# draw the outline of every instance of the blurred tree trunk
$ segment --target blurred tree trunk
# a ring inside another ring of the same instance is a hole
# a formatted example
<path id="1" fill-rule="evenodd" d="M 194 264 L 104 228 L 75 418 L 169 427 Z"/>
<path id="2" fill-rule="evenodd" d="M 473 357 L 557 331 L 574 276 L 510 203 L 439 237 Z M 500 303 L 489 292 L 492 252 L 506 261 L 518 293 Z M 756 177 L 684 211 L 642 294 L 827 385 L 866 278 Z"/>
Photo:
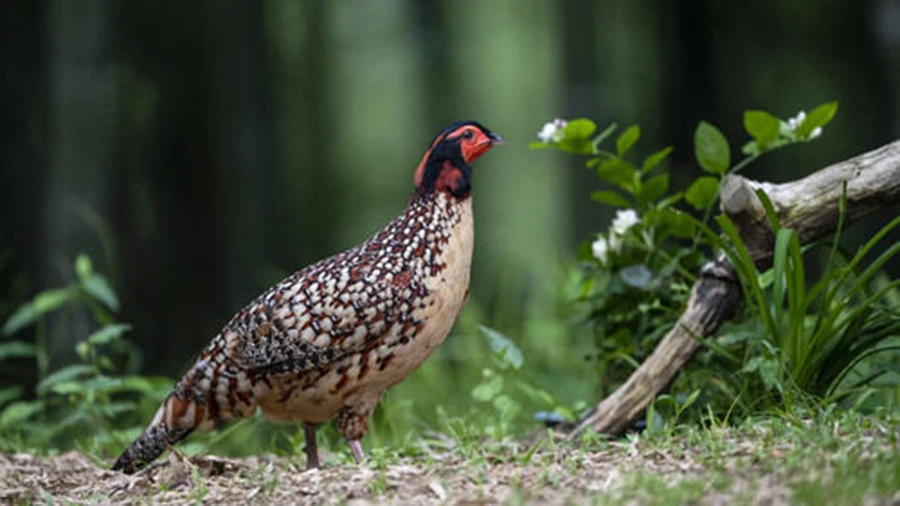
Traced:
<path id="1" fill-rule="evenodd" d="M 38 197 L 44 209 L 42 214 L 41 271 L 38 281 L 40 287 L 58 286 L 73 276 L 72 261 L 79 250 L 93 253 L 101 269 L 110 262 L 115 253 L 114 242 L 107 232 L 108 227 L 101 217 L 107 215 L 115 122 L 115 91 L 112 75 L 106 61 L 110 44 L 110 5 L 106 0 L 84 3 L 57 0 L 49 3 L 46 13 L 49 86 L 47 164 L 46 185 Z M 52 363 L 66 363 L 74 357 L 74 343 L 88 334 L 94 323 L 87 312 L 70 313 L 71 320 L 49 333 L 56 339 L 48 345 Z"/>
<path id="2" fill-rule="evenodd" d="M 0 93 L 0 108 L 6 121 L 0 122 L 0 187 L 3 193 L 0 202 L 0 299 L 0 319 L 5 319 L 17 303 L 22 301 L 34 287 L 28 281 L 37 279 L 45 262 L 35 253 L 45 239 L 42 230 L 45 207 L 40 193 L 46 178 L 48 128 L 47 121 L 47 64 L 46 1 L 28 2 L 5 2 L 0 7 L 0 68 L 3 68 L 4 78 Z"/>
<path id="3" fill-rule="evenodd" d="M 413 190 L 413 174 L 425 146 L 443 125 L 445 119 L 435 122 L 425 104 L 426 89 L 430 80 L 423 80 L 416 44 L 412 42 L 415 31 L 409 2 L 394 0 L 374 3 L 333 3 L 330 36 L 342 57 L 335 61 L 329 85 L 334 94 L 327 107 L 340 119 L 339 126 L 331 132 L 331 144 L 336 147 L 331 154 L 331 169 L 344 183 L 340 189 L 343 200 L 330 203 L 328 209 L 336 208 L 336 242 L 343 248 L 356 244 L 402 212 Z M 385 33 L 395 34 L 386 38 Z"/>
<path id="4" fill-rule="evenodd" d="M 561 48 L 558 42 L 557 7 L 552 4 L 533 4 L 528 9 L 511 0 L 491 2 L 489 8 L 474 0 L 446 2 L 447 32 L 453 34 L 449 74 L 463 76 L 453 91 L 459 97 L 454 115 L 464 118 L 473 116 L 506 137 L 510 145 L 499 148 L 496 156 L 480 161 L 476 171 L 473 194 L 476 217 L 476 255 L 473 270 L 473 296 L 482 301 L 492 300 L 499 306 L 491 309 L 498 314 L 517 314 L 510 305 L 537 311 L 547 309 L 547 305 L 529 306 L 547 296 L 558 280 L 556 267 L 569 250 L 571 231 L 568 204 L 562 197 L 568 174 L 535 161 L 536 155 L 525 148 L 547 117 L 542 111 L 560 110 L 557 97 L 547 92 L 562 83 L 562 63 L 557 57 Z M 510 288 L 501 293 L 494 289 L 498 286 Z M 501 284 L 514 279 L 516 287 Z"/>
<path id="5" fill-rule="evenodd" d="M 224 270 L 219 275 L 225 278 L 228 304 L 218 308 L 220 324 L 224 324 L 233 312 L 237 310 L 270 284 L 260 271 L 271 258 L 270 253 L 283 234 L 276 233 L 285 226 L 279 220 L 275 199 L 272 127 L 269 80 L 269 55 L 263 20 L 263 4 L 255 1 L 231 2 L 209 1 L 206 6 L 204 19 L 207 35 L 205 51 L 210 79 L 208 93 L 212 164 L 216 171 L 214 177 L 218 179 L 214 205 L 216 212 L 209 226 L 216 228 L 217 250 L 223 258 Z M 202 342 L 218 329 L 212 327 L 200 341 Z"/>
<path id="6" fill-rule="evenodd" d="M 329 4 L 321 0 L 312 0 L 301 3 L 285 0 L 267 3 L 266 22 L 272 59 L 273 79 L 277 84 L 272 90 L 274 97 L 275 151 L 277 159 L 276 184 L 273 201 L 278 210 L 276 227 L 285 232 L 277 234 L 277 242 L 274 246 L 273 271 L 269 274 L 272 280 L 318 259 L 334 241 L 336 227 L 330 210 L 324 218 L 320 213 L 336 204 L 335 195 L 339 192 L 338 178 L 332 166 L 329 149 L 336 125 L 334 113 L 331 106 L 332 44 L 329 35 Z"/>
<path id="7" fill-rule="evenodd" d="M 603 82 L 608 77 L 601 67 L 600 46 L 595 28 L 599 18 L 598 13 L 601 6 L 594 2 L 587 3 L 576 0 L 567 0 L 558 3 L 562 48 L 564 80 L 565 86 L 563 90 L 565 107 L 555 115 L 565 119 L 583 117 L 595 119 L 602 129 L 607 123 L 618 119 L 610 105 L 613 101 L 602 85 L 598 88 L 598 81 Z M 611 211 L 590 200 L 587 195 L 598 186 L 598 180 L 593 171 L 584 170 L 584 161 L 576 157 L 565 157 L 558 162 L 567 165 L 572 177 L 566 192 L 573 196 L 571 210 L 573 225 L 577 233 L 575 240 L 579 242 L 589 239 L 587 234 L 599 232 Z M 548 117 L 545 121 L 553 119 Z"/>
<path id="8" fill-rule="evenodd" d="M 460 98 L 454 91 L 457 85 L 456 74 L 446 72 L 451 62 L 451 54 L 454 43 L 454 34 L 449 31 L 445 14 L 446 3 L 439 0 L 410 2 L 414 25 L 418 60 L 417 64 L 420 75 L 418 81 L 424 92 L 424 108 L 429 121 L 433 118 L 436 124 L 431 128 L 439 128 L 440 121 L 448 122 L 454 119 L 454 111 L 460 109 L 456 101 Z"/>
<path id="9" fill-rule="evenodd" d="M 32 296 L 46 262 L 40 247 L 46 240 L 43 226 L 46 207 L 41 195 L 46 181 L 48 131 L 47 116 L 47 45 L 46 2 L 36 0 L 31 2 L 5 2 L 0 7 L 0 65 L 3 70 L 3 81 L 0 87 L 0 110 L 5 121 L 0 122 L 0 248 L 0 322 L 4 322 L 17 306 Z M 6 361 L 0 373 L 0 389 L 11 384 L 24 386 L 34 384 L 36 372 L 29 361 Z M 17 338 L 25 340 L 31 339 L 24 331 Z"/>
<path id="10" fill-rule="evenodd" d="M 221 208 L 219 196 L 227 183 L 215 170 L 213 149 L 217 141 L 213 134 L 210 94 L 216 92 L 208 61 L 209 27 L 204 23 L 205 9 L 197 2 L 179 4 L 177 9 L 160 8 L 157 4 L 137 2 L 115 2 L 116 54 L 120 83 L 116 183 L 114 192 L 116 229 L 121 232 L 124 320 L 135 324 L 137 345 L 146 353 L 145 367 L 150 371 L 174 374 L 182 369 L 223 320 L 223 310 L 232 304 L 220 229 L 214 224 L 230 211 Z"/>

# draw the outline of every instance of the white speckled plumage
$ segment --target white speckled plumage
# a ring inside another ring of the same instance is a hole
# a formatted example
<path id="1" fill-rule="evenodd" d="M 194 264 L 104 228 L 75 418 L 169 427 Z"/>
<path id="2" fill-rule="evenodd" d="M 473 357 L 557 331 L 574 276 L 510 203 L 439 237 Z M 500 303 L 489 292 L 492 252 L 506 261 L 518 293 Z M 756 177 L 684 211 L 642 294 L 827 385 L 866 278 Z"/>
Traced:
<path id="1" fill-rule="evenodd" d="M 252 415 L 259 408 L 274 421 L 306 423 L 308 465 L 318 466 L 313 427 L 334 418 L 358 460 L 363 455 L 359 441 L 366 433 L 368 419 L 386 389 L 398 383 L 423 362 L 445 339 L 468 296 L 474 229 L 470 192 L 471 162 L 502 139 L 475 122 L 457 122 L 444 129 L 430 145 L 416 172 L 416 191 L 404 212 L 372 237 L 356 247 L 306 267 L 269 289 L 235 315 L 214 339 L 172 391 L 145 432 L 119 458 L 112 468 L 132 473 L 157 457 L 163 450 L 196 429 L 209 429 L 221 422 Z"/>

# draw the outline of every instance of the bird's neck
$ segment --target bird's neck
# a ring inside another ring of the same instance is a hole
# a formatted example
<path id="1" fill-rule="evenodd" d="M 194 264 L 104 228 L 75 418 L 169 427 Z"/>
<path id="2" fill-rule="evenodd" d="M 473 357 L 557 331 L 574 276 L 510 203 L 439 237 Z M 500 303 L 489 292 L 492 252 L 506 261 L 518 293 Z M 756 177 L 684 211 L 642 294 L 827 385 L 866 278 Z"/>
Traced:
<path id="1" fill-rule="evenodd" d="M 464 285 L 468 286 L 468 278 L 473 247 L 474 229 L 471 196 L 461 199 L 444 192 L 434 192 L 427 195 L 415 194 L 403 215 L 398 221 L 401 225 L 399 238 L 403 239 L 405 244 L 404 259 L 417 266 L 425 277 L 440 275 L 445 277 L 452 273 L 454 277 L 465 277 Z"/>
<path id="2" fill-rule="evenodd" d="M 426 196 L 437 193 L 445 193 L 454 198 L 461 200 L 469 198 L 471 189 L 471 168 L 460 155 L 453 158 L 442 158 L 431 156 L 423 160 L 416 172 L 416 194 L 420 196 Z"/>
<path id="3" fill-rule="evenodd" d="M 391 237 L 390 242 L 398 245 L 403 244 L 402 256 L 408 260 L 419 259 L 431 268 L 441 267 L 443 254 L 449 248 L 455 248 L 458 241 L 457 232 L 461 229 L 471 229 L 473 225 L 472 221 L 471 197 L 460 199 L 444 192 L 433 192 L 425 195 L 414 193 L 404 213 L 387 228 L 386 233 Z M 471 239 L 466 239 L 467 244 Z"/>
<path id="4" fill-rule="evenodd" d="M 422 194 L 418 192 L 414 192 L 404 213 L 404 217 L 408 220 L 420 221 L 427 226 L 432 223 L 454 222 L 459 218 L 459 214 L 466 209 L 471 209 L 471 197 L 468 193 L 463 197 L 458 197 L 449 192 L 443 191 L 435 191 L 427 194 Z"/>

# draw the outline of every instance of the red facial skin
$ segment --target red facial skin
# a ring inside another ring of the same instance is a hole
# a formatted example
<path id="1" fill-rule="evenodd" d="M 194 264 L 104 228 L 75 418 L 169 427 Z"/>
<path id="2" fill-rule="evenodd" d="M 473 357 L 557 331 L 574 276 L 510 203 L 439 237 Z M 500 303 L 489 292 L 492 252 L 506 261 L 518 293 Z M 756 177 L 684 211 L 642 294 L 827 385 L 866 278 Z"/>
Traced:
<path id="1" fill-rule="evenodd" d="M 460 146 L 463 157 L 466 163 L 470 164 L 475 160 L 488 151 L 496 142 L 490 138 L 479 129 L 471 126 L 464 126 L 452 133 L 451 136 L 460 137 L 461 139 Z M 466 138 L 466 132 L 471 132 L 471 138 Z"/>
<path id="2" fill-rule="evenodd" d="M 435 146 L 439 143 L 446 140 L 458 140 L 460 152 L 464 161 L 468 165 L 488 151 L 493 145 L 503 143 L 502 139 L 496 136 L 490 137 L 479 128 L 473 125 L 464 125 L 436 139 L 425 153 L 415 173 L 415 184 L 418 188 L 422 181 L 426 164 Z M 463 176 L 460 169 L 446 162 L 435 184 L 435 189 L 439 191 L 456 188 L 456 181 Z"/>

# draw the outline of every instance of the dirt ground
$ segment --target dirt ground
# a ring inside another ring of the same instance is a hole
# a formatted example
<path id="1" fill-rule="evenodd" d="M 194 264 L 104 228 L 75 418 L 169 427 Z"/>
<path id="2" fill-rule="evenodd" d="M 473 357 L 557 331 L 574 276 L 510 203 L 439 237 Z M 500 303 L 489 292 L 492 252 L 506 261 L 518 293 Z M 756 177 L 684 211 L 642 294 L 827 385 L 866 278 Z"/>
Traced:
<path id="1" fill-rule="evenodd" d="M 383 467 L 339 465 L 319 470 L 304 470 L 302 464 L 279 458 L 253 458 L 239 459 L 208 457 L 185 458 L 176 455 L 133 477 L 104 469 L 83 455 L 74 452 L 46 459 L 27 454 L 0 454 L 0 504 L 64 503 L 87 504 L 389 504 L 579 504 L 606 503 L 643 504 L 653 497 L 646 494 L 673 494 L 667 504 L 785 504 L 791 500 L 791 491 L 780 474 L 746 467 L 729 469 L 729 462 L 753 451 L 736 445 L 722 467 L 732 476 L 726 485 L 716 485 L 710 471 L 685 452 L 641 451 L 624 447 L 607 451 L 581 452 L 575 458 L 565 448 L 538 452 L 529 458 L 492 462 L 488 459 L 465 460 L 458 456 L 430 457 L 429 461 L 406 459 Z M 686 480 L 701 488 L 684 497 L 668 488 Z M 664 486 L 634 485 L 635 476 L 659 477 Z M 899 494 L 866 502 L 866 504 L 900 504 Z"/>
<path id="2" fill-rule="evenodd" d="M 359 505 L 379 503 L 412 504 L 496 504 L 519 498 L 542 504 L 566 503 L 614 487 L 621 478 L 621 469 L 634 464 L 614 461 L 599 453 L 585 460 L 576 475 L 556 464 L 524 466 L 505 463 L 489 465 L 480 473 L 474 473 L 461 458 L 426 465 L 404 462 L 381 470 L 349 465 L 310 471 L 280 460 L 267 461 L 258 458 L 240 459 L 198 457 L 186 462 L 172 455 L 164 464 L 138 476 L 128 476 L 102 469 L 82 455 L 73 452 L 57 457 L 44 459 L 24 454 L 0 456 L 0 482 L 4 483 L 0 496 L 0 501 L 15 503 L 43 502 L 108 503 L 128 503 L 181 504 L 201 501 L 211 504 L 348 504 Z M 677 477 L 682 474 L 699 472 L 694 466 L 658 456 L 650 459 L 657 471 Z M 551 487 L 544 483 L 549 475 L 559 477 L 559 487 Z"/>

